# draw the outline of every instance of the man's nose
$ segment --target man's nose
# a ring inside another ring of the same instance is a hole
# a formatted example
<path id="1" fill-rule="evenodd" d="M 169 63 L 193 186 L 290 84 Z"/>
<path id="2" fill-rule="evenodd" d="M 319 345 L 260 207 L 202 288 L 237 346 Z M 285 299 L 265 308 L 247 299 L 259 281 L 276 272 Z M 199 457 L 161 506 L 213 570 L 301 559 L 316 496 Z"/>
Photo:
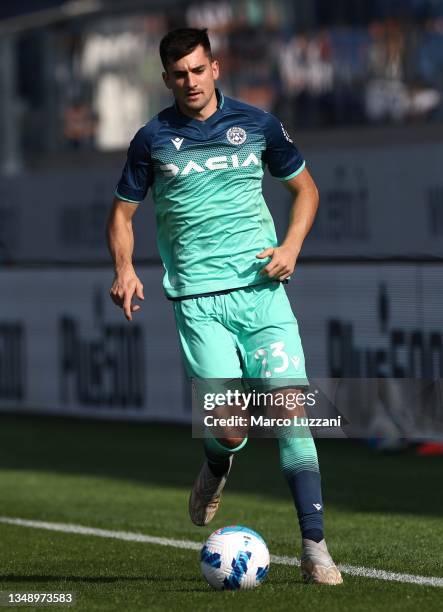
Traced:
<path id="1" fill-rule="evenodd" d="M 190 73 L 188 73 L 187 78 L 187 83 L 188 87 L 193 88 L 196 84 L 196 79 L 194 74 Z"/>

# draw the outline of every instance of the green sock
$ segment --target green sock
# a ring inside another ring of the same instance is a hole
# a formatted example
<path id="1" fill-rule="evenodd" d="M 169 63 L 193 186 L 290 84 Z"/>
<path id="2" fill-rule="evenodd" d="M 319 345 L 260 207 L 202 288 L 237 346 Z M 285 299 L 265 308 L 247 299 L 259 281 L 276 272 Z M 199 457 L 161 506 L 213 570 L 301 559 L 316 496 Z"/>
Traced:
<path id="1" fill-rule="evenodd" d="M 244 439 L 241 444 L 236 447 L 232 448 L 225 446 L 214 437 L 211 436 L 204 439 L 204 451 L 210 468 L 214 475 L 221 476 L 227 472 L 229 468 L 229 457 L 242 449 L 247 444 L 247 438 Z"/>

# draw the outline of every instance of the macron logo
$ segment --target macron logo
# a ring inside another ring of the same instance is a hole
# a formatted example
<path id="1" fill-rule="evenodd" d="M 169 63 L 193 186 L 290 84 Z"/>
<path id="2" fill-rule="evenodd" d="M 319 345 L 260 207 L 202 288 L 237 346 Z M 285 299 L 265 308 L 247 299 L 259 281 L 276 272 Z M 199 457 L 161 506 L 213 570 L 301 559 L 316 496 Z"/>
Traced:
<path id="1" fill-rule="evenodd" d="M 177 137 L 172 139 L 171 140 L 177 151 L 181 149 L 180 148 L 182 144 L 184 139 L 182 138 Z"/>
<path id="2" fill-rule="evenodd" d="M 291 360 L 296 369 L 298 369 L 300 365 L 300 357 L 298 356 L 295 356 L 291 357 Z"/>

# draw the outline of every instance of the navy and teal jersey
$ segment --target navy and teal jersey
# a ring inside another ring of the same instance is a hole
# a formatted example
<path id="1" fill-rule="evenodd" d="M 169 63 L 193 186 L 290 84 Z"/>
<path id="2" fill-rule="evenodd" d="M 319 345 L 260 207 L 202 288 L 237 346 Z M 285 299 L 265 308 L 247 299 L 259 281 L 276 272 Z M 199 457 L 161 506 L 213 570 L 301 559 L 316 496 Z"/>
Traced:
<path id="1" fill-rule="evenodd" d="M 266 248 L 278 245 L 273 221 L 262 194 L 262 179 L 266 164 L 272 176 L 284 181 L 296 176 L 305 167 L 303 158 L 278 119 L 263 110 L 226 97 L 217 90 L 218 110 L 205 121 L 187 117 L 174 105 L 162 111 L 136 133 L 129 147 L 126 164 L 116 190 L 116 198 L 139 204 L 151 188 L 155 205 L 158 247 L 165 268 L 164 289 L 169 298 L 178 298 L 244 287 L 270 281 L 259 273 L 268 260 L 257 260 L 256 255 Z"/>

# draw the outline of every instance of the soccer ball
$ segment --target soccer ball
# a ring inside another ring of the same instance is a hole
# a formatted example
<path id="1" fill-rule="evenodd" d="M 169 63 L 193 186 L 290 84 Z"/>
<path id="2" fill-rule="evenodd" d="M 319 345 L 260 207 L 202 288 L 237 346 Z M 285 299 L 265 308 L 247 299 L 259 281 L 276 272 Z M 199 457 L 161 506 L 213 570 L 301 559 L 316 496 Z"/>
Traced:
<path id="1" fill-rule="evenodd" d="M 217 590 L 243 590 L 252 589 L 261 584 L 268 573 L 270 560 L 267 545 L 261 536 L 253 530 L 238 525 L 221 528 L 211 534 L 203 546 L 200 556 L 202 573 L 210 586 Z"/>

